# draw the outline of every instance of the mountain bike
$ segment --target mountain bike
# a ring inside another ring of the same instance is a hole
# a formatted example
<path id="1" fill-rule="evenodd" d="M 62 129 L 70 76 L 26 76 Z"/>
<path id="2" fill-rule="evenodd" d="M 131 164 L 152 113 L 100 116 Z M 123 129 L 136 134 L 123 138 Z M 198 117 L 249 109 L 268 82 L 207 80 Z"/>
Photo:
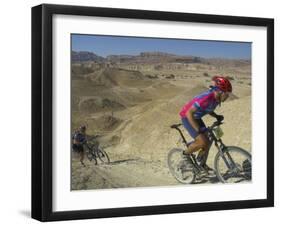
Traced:
<path id="1" fill-rule="evenodd" d="M 224 122 L 220 121 L 215 121 L 211 126 L 207 128 L 207 135 L 212 145 L 214 143 L 217 150 L 218 151 L 214 159 L 214 168 L 215 174 L 218 180 L 223 183 L 236 183 L 244 181 L 250 181 L 252 173 L 251 174 L 252 169 L 251 165 L 252 163 L 251 158 L 251 154 L 245 150 L 239 147 L 233 146 L 226 146 L 222 140 L 223 132 L 220 126 Z M 168 166 L 171 173 L 175 178 L 178 182 L 185 184 L 191 184 L 197 181 L 202 179 L 201 175 L 206 170 L 197 162 L 197 158 L 195 154 L 191 154 L 189 162 L 184 158 L 183 152 L 184 150 L 180 148 L 174 148 L 169 151 L 168 156 Z M 187 142 L 180 128 L 179 127 L 183 124 L 175 124 L 170 126 L 173 129 L 175 129 L 179 132 L 182 143 L 187 147 L 193 142 Z"/>
<path id="2" fill-rule="evenodd" d="M 97 141 L 92 141 L 90 142 L 85 142 L 85 144 L 84 144 L 86 147 L 87 148 L 86 153 L 87 158 L 91 161 L 96 165 L 98 164 L 98 158 L 101 162 L 106 164 L 110 162 L 109 156 L 108 155 L 99 144 Z"/>

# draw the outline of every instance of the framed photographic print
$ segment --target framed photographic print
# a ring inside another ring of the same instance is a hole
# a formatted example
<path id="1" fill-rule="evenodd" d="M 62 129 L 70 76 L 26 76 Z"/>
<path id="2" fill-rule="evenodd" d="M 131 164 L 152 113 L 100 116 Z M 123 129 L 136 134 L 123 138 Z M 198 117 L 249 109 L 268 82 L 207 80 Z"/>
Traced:
<path id="1" fill-rule="evenodd" d="M 32 217 L 41 221 L 47 221 L 126 216 L 265 207 L 274 206 L 274 19 L 152 11 L 43 4 L 32 8 Z"/>

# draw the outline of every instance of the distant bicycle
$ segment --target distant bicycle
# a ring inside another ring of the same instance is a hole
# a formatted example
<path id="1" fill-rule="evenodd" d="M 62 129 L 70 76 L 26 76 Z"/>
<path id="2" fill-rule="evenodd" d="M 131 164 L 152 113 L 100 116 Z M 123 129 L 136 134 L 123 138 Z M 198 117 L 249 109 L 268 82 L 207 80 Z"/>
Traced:
<path id="1" fill-rule="evenodd" d="M 110 161 L 108 154 L 104 151 L 102 147 L 100 147 L 99 143 L 96 141 L 85 142 L 86 149 L 87 147 L 86 154 L 87 158 L 91 161 L 93 161 L 93 162 L 96 166 L 98 163 L 97 159 L 99 159 L 101 162 L 102 163 L 108 164 Z"/>
<path id="2" fill-rule="evenodd" d="M 225 183 L 229 182 L 236 183 L 251 180 L 252 171 L 251 162 L 251 154 L 239 147 L 231 146 L 227 146 L 223 143 L 221 138 L 223 135 L 222 129 L 219 127 L 223 123 L 220 121 L 215 121 L 208 129 L 208 136 L 212 145 L 214 143 L 218 151 L 214 159 L 214 169 L 216 176 L 220 182 Z M 202 179 L 202 175 L 205 169 L 199 165 L 196 159 L 196 155 L 191 154 L 191 158 L 192 162 L 187 162 L 183 155 L 183 149 L 178 148 L 174 148 L 168 152 L 168 166 L 171 173 L 180 183 L 191 184 L 198 180 Z M 182 132 L 179 128 L 182 124 L 175 124 L 171 126 L 172 129 L 176 129 L 180 134 L 182 141 L 187 148 L 190 143 L 187 142 Z"/>

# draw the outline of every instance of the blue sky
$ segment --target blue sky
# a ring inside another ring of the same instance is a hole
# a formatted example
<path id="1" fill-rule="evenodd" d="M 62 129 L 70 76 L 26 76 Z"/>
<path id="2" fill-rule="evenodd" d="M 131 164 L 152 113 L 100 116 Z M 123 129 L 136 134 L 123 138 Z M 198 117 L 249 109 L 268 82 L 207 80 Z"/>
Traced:
<path id="1" fill-rule="evenodd" d="M 241 59 L 251 59 L 251 43 L 234 42 L 212 41 L 195 40 L 173 39 L 147 38 L 113 36 L 91 35 L 72 34 L 72 50 L 77 51 L 89 51 L 101 56 L 105 57 L 109 55 L 118 55 L 120 54 L 137 55 L 141 52 L 146 52 L 157 51 L 170 53 L 180 55 L 190 55 L 211 58 L 211 57 Z"/>

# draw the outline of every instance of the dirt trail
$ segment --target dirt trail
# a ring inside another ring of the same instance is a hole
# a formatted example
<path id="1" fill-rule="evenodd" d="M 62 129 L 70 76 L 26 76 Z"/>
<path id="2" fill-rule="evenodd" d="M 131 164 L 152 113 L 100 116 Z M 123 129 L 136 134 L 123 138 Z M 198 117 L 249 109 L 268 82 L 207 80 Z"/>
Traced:
<path id="1" fill-rule="evenodd" d="M 170 173 L 167 166 L 161 162 L 151 161 L 147 161 L 140 159 L 125 159 L 123 160 L 115 161 L 108 164 L 103 164 L 93 165 L 90 161 L 85 161 L 86 167 L 82 166 L 79 161 L 75 160 L 73 162 L 73 166 L 75 169 L 75 176 L 73 173 L 72 180 L 72 190 L 100 189 L 111 188 L 145 187 L 158 186 L 163 186 L 178 185 L 180 184 Z M 214 175 L 205 176 L 201 181 L 197 181 L 197 183 L 217 183 L 218 181 Z"/>
<path id="2" fill-rule="evenodd" d="M 93 165 L 92 162 L 85 161 L 86 168 L 82 166 L 79 161 L 73 161 L 73 166 L 75 174 L 72 178 L 72 190 L 81 189 L 93 189 L 116 188 L 132 187 L 155 186 L 177 184 L 177 183 L 170 174 L 167 167 L 160 162 L 151 162 L 145 161 L 141 159 L 126 159 L 122 160 L 114 161 L 109 164 L 103 164 Z"/>

